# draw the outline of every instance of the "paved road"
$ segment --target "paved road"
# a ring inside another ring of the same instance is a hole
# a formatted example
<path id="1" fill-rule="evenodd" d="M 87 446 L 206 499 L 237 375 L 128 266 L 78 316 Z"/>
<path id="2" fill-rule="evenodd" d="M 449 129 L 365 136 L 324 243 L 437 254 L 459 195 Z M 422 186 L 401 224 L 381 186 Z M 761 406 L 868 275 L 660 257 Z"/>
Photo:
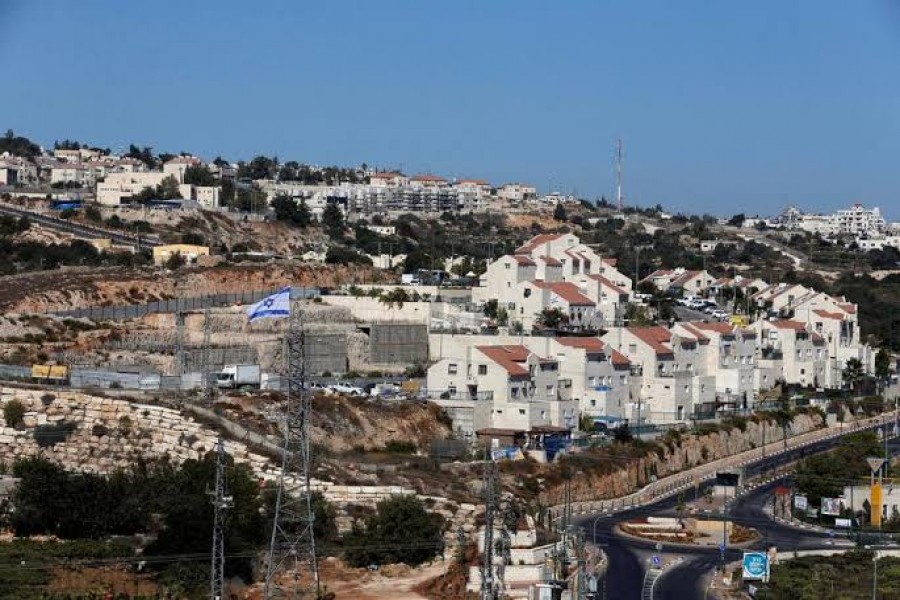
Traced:
<path id="1" fill-rule="evenodd" d="M 587 538 L 603 548 L 608 556 L 609 566 L 602 586 L 604 600 L 636 600 L 641 598 L 646 565 L 655 550 L 653 542 L 622 538 L 614 530 L 618 523 L 640 517 L 656 514 L 674 514 L 677 497 L 669 497 L 650 504 L 608 516 L 596 515 L 580 519 L 575 523 L 585 529 Z M 772 543 L 782 550 L 833 548 L 826 534 L 788 526 L 775 521 L 763 510 L 763 504 L 776 484 L 772 483 L 755 489 L 735 501 L 730 509 L 730 517 L 738 523 L 759 529 L 765 538 L 753 546 L 766 547 L 767 543 Z M 687 557 L 683 562 L 666 570 L 656 583 L 653 599 L 687 600 L 704 597 L 704 584 L 709 572 L 719 565 L 719 551 L 715 548 L 699 548 L 687 550 L 679 549 L 673 552 Z M 807 455 L 827 450 L 839 443 L 839 437 L 820 441 L 803 449 L 793 449 L 746 466 L 744 475 L 751 477 L 771 470 Z M 726 558 L 729 562 L 739 560 L 743 550 L 728 550 Z M 706 482 L 700 486 L 700 495 L 714 482 Z M 891 450 L 896 453 L 900 448 L 900 443 L 894 442 Z"/>
<path id="2" fill-rule="evenodd" d="M 72 222 L 32 211 L 25 210 L 6 204 L 0 204 L 0 214 L 18 217 L 26 217 L 33 222 L 37 223 L 44 227 L 58 231 L 73 234 L 77 237 L 89 239 L 100 238 L 109 238 L 116 244 L 134 245 L 142 247 L 153 247 L 158 246 L 162 243 L 154 236 L 147 237 L 141 236 L 134 236 L 116 231 Z"/>

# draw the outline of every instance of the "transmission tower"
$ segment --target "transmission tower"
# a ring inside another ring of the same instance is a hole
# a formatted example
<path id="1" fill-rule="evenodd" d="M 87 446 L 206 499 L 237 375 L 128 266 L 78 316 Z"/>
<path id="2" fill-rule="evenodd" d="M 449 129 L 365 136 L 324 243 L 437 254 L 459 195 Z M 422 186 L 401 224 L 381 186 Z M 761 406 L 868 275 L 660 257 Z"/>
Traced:
<path id="1" fill-rule="evenodd" d="M 227 494 L 225 487 L 225 454 L 223 441 L 220 437 L 217 444 L 215 490 L 210 492 L 214 509 L 213 546 L 212 551 L 210 600 L 222 600 L 224 596 L 225 539 L 225 524 L 227 512 L 233 505 L 233 497 Z"/>
<path id="2" fill-rule="evenodd" d="M 287 373 L 288 387 L 283 427 L 284 442 L 274 521 L 267 561 L 267 569 L 264 592 L 264 600 L 314 598 L 319 595 L 319 581 L 313 529 L 314 519 L 311 502 L 310 470 L 309 418 L 311 410 L 309 394 L 305 388 L 304 334 L 301 314 L 297 303 L 292 300 L 287 337 Z"/>
<path id="3" fill-rule="evenodd" d="M 616 149 L 616 200 L 618 210 L 623 210 L 622 181 L 622 161 L 623 147 L 622 140 L 618 138 Z"/>
<path id="4" fill-rule="evenodd" d="M 485 522 L 484 545 L 481 572 L 481 600 L 495 600 L 494 571 L 493 565 L 494 551 L 493 534 L 496 503 L 495 467 L 489 444 L 485 449 L 485 455 L 483 479 L 485 506 Z"/>

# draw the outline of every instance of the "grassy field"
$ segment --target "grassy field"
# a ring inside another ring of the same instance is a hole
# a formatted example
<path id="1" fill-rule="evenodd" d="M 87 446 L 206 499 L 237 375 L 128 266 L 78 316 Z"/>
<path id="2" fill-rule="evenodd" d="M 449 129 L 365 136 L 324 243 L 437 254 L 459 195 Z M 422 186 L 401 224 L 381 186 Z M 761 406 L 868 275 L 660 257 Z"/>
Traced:
<path id="1" fill-rule="evenodd" d="M 767 584 L 754 584 L 760 589 L 755 597 L 759 600 L 867 600 L 872 598 L 873 578 L 873 553 L 869 551 L 854 551 L 831 557 L 806 557 L 785 561 L 772 567 L 772 580 Z M 900 599 L 900 558 L 883 558 L 878 561 L 877 599 Z"/>

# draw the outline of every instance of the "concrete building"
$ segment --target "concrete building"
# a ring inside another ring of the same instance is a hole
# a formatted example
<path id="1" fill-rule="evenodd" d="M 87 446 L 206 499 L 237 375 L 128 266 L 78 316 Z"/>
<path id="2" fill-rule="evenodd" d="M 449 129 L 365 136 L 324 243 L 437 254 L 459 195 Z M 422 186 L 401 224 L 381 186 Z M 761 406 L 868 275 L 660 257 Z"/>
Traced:
<path id="1" fill-rule="evenodd" d="M 691 295 L 702 295 L 717 280 L 704 270 L 688 270 L 680 267 L 675 269 L 661 269 L 655 271 L 643 279 L 640 283 L 650 283 L 657 289 L 661 291 L 679 291 Z"/>
<path id="2" fill-rule="evenodd" d="M 762 375 L 773 373 L 776 379 L 783 379 L 786 383 L 817 387 L 825 386 L 827 382 L 826 369 L 828 358 L 825 340 L 820 334 L 809 331 L 804 323 L 787 319 L 781 319 L 770 321 L 762 320 L 752 325 L 760 333 L 758 338 L 760 366 Z M 764 380 L 759 387 L 766 387 Z M 769 387 L 774 385 L 776 381 L 771 381 Z"/>
<path id="3" fill-rule="evenodd" d="M 838 233 L 850 235 L 864 235 L 882 232 L 886 226 L 885 220 L 882 216 L 878 207 L 867 209 L 860 203 L 856 203 L 848 209 L 838 210 L 835 216 Z"/>
<path id="4" fill-rule="evenodd" d="M 498 188 L 497 193 L 499 198 L 511 204 L 519 206 L 536 198 L 537 196 L 537 191 L 535 186 L 519 183 L 507 183 Z"/>
<path id="5" fill-rule="evenodd" d="M 520 286 L 522 297 L 517 306 L 517 312 L 510 318 L 521 323 L 526 330 L 530 330 L 541 323 L 543 312 L 549 310 L 558 309 L 564 317 L 564 322 L 560 324 L 563 328 L 576 329 L 592 328 L 595 324 L 595 315 L 596 303 L 582 293 L 574 283 L 568 282 L 555 282 L 536 280 L 523 282 Z"/>
<path id="6" fill-rule="evenodd" d="M 476 430 L 495 429 L 527 431 L 539 426 L 554 426 L 570 428 L 577 426 L 578 405 L 571 397 L 571 388 L 560 388 L 558 360 L 542 358 L 522 345 L 480 345 L 466 347 L 462 356 L 439 360 L 429 368 L 427 378 L 428 390 L 441 390 L 440 395 L 447 400 L 458 398 L 469 400 L 474 404 L 474 425 Z"/>
<path id="7" fill-rule="evenodd" d="M 645 327 L 621 327 L 612 329 L 601 338 L 608 345 L 616 349 L 628 358 L 641 376 L 640 392 L 629 407 L 629 418 L 632 422 L 667 423 L 685 422 L 691 418 L 695 406 L 707 406 L 715 403 L 715 376 L 703 374 L 704 360 L 697 335 L 679 335 L 659 326 Z"/>
<path id="8" fill-rule="evenodd" d="M 165 265 L 168 260 L 177 254 L 183 257 L 189 263 L 194 262 L 199 256 L 208 256 L 210 253 L 210 248 L 203 246 L 188 244 L 171 244 L 169 245 L 158 246 L 153 248 L 153 260 L 155 265 L 160 266 Z"/>
<path id="9" fill-rule="evenodd" d="M 718 410 L 722 407 L 734 409 L 751 409 L 755 403 L 756 395 L 756 373 L 757 335 L 755 331 L 737 327 L 729 323 L 715 322 L 682 322 L 675 325 L 672 332 L 693 336 L 697 339 L 701 358 L 698 370 L 702 373 L 713 377 L 715 389 L 715 406 L 712 410 Z M 701 407 L 701 412 L 710 412 L 705 410 Z"/>

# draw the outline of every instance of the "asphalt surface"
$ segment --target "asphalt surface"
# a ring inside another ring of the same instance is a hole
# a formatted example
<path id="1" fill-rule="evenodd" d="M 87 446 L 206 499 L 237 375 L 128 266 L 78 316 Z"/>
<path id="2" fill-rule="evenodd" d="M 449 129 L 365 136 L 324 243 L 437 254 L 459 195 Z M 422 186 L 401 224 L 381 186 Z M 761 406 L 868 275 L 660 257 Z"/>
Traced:
<path id="1" fill-rule="evenodd" d="M 639 517 L 654 515 L 674 515 L 678 498 L 670 497 L 641 507 L 608 516 L 596 515 L 577 520 L 577 524 L 585 529 L 586 537 L 604 550 L 609 562 L 605 577 L 599 586 L 602 600 L 638 600 L 650 596 L 643 595 L 643 584 L 647 565 L 655 551 L 655 543 L 620 536 L 614 531 L 617 524 Z M 739 524 L 755 528 L 763 538 L 751 545 L 751 549 L 763 549 L 773 545 L 781 551 L 826 548 L 834 548 L 834 542 L 826 533 L 789 526 L 773 520 L 763 509 L 777 483 L 772 482 L 746 493 L 733 502 L 728 511 L 728 518 Z M 667 547 L 663 544 L 662 554 L 677 555 L 683 558 L 681 562 L 666 569 L 656 582 L 652 596 L 654 600 L 686 600 L 706 597 L 706 587 L 710 573 L 720 565 L 720 551 L 716 548 L 703 548 Z M 760 461 L 743 469 L 747 478 L 762 474 L 807 455 L 827 450 L 837 445 L 839 438 L 820 442 L 804 449 L 798 449 Z M 732 562 L 740 559 L 745 548 L 726 551 L 726 562 Z M 900 451 L 900 439 L 891 442 L 892 455 Z M 700 486 L 699 495 L 714 482 L 708 482 Z M 714 514 L 704 516 L 709 519 L 722 519 Z"/>

